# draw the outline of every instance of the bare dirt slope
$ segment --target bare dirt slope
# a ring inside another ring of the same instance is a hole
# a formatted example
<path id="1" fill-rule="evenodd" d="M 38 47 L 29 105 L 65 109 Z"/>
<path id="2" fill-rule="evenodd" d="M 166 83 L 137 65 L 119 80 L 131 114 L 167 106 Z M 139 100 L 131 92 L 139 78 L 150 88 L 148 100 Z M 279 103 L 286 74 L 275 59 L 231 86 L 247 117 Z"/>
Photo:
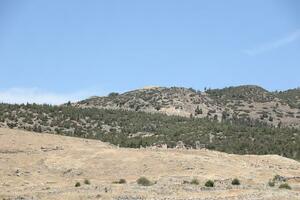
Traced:
<path id="1" fill-rule="evenodd" d="M 296 161 L 277 156 L 247 156 L 233 155 L 205 150 L 179 150 L 127 149 L 119 148 L 94 140 L 90 140 L 47 134 L 43 134 L 7 129 L 0 129 L 0 199 L 64 199 L 160 199 L 240 199 L 275 199 L 283 199 L 296 200 L 300 199 L 300 180 L 296 177 L 300 176 L 300 163 Z M 268 181 L 277 174 L 285 178 L 293 190 L 278 189 L 279 182 L 273 187 L 268 186 Z M 135 182 L 142 175 L 157 183 L 148 187 L 140 186 Z M 215 180 L 215 187 L 211 189 L 204 187 L 204 183 L 209 179 Z M 234 178 L 238 178 L 241 182 L 241 186 L 232 186 L 230 181 Z M 198 186 L 183 182 L 191 181 L 195 177 L 201 182 Z M 127 180 L 127 184 L 113 184 L 112 182 L 122 178 Z M 90 180 L 90 185 L 84 184 L 85 179 Z M 81 183 L 81 187 L 74 186 L 77 181 Z"/>

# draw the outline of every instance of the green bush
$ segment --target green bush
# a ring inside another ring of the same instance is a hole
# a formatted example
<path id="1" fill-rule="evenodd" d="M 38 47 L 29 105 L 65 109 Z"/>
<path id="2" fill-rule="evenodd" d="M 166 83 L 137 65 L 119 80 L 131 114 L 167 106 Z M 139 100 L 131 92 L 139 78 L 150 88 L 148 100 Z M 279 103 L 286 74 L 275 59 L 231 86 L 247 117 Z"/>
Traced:
<path id="1" fill-rule="evenodd" d="M 240 185 L 240 183 L 239 179 L 236 178 L 232 180 L 232 185 Z"/>
<path id="2" fill-rule="evenodd" d="M 212 180 L 208 180 L 205 184 L 206 187 L 214 187 L 214 182 Z"/>
<path id="3" fill-rule="evenodd" d="M 201 110 L 198 105 L 197 108 L 195 110 L 195 115 L 198 115 L 203 114 L 202 108 Z"/>
<path id="4" fill-rule="evenodd" d="M 140 177 L 137 181 L 138 184 L 144 186 L 151 186 L 152 184 L 152 182 L 145 177 Z"/>
<path id="5" fill-rule="evenodd" d="M 269 181 L 268 184 L 270 187 L 274 187 L 275 186 L 275 182 L 273 181 Z"/>
<path id="6" fill-rule="evenodd" d="M 273 181 L 281 181 L 282 179 L 283 178 L 279 175 L 275 175 L 273 179 Z"/>
<path id="7" fill-rule="evenodd" d="M 109 94 L 108 97 L 115 97 L 119 95 L 119 93 L 113 92 Z"/>
<path id="8" fill-rule="evenodd" d="M 84 184 L 89 185 L 92 183 L 87 179 L 85 179 L 84 182 Z"/>
<path id="9" fill-rule="evenodd" d="M 119 184 L 125 184 L 126 182 L 126 180 L 124 179 L 120 179 L 119 182 Z"/>
<path id="10" fill-rule="evenodd" d="M 75 187 L 80 187 L 81 186 L 80 182 L 76 182 Z"/>
<path id="11" fill-rule="evenodd" d="M 282 183 L 279 187 L 279 189 L 286 189 L 291 190 L 292 188 L 288 185 L 290 184 L 285 183 L 283 185 Z"/>
<path id="12" fill-rule="evenodd" d="M 199 183 L 198 179 L 195 178 L 189 183 L 195 185 L 199 185 Z"/>
<path id="13" fill-rule="evenodd" d="M 270 122 L 273 122 L 273 117 L 270 116 L 269 119 Z"/>
<path id="14" fill-rule="evenodd" d="M 116 184 L 126 184 L 126 180 L 124 179 L 121 179 L 112 183 Z"/>

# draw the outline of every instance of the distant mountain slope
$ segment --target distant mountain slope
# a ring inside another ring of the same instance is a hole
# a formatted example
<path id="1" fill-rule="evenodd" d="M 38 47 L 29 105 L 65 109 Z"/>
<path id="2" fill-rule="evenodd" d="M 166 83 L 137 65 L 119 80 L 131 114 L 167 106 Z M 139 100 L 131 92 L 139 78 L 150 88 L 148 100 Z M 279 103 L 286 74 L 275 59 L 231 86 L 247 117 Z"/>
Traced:
<path id="1" fill-rule="evenodd" d="M 300 127 L 300 90 L 296 89 L 280 92 L 270 92 L 258 86 L 248 85 L 243 86 L 231 87 L 220 89 L 210 89 L 204 92 L 201 92 L 191 89 L 176 87 L 167 88 L 163 87 L 153 87 L 136 90 L 128 92 L 122 94 L 112 93 L 106 97 L 95 97 L 71 104 L 76 107 L 93 107 L 111 109 L 120 109 L 136 111 L 141 111 L 153 113 L 164 113 L 168 115 L 177 115 L 186 117 L 209 118 L 221 121 L 225 119 L 239 118 L 257 120 L 275 126 L 281 126 Z"/>

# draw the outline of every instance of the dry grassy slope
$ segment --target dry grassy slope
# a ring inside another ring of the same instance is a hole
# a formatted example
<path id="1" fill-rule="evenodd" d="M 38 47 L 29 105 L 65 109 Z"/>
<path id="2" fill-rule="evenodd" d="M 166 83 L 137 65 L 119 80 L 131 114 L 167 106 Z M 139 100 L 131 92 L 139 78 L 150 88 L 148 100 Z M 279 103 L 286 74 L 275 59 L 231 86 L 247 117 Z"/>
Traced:
<path id="1" fill-rule="evenodd" d="M 65 200 L 70 199 L 203 199 L 247 199 L 251 200 L 260 199 L 276 200 L 283 199 L 296 200 L 300 199 L 300 179 L 292 179 L 287 182 L 294 188 L 290 190 L 279 189 L 277 184 L 273 189 L 267 185 L 268 180 L 278 174 L 288 178 L 300 176 L 300 163 L 293 160 L 273 155 L 265 156 L 240 156 L 205 150 L 162 150 L 140 149 L 122 149 L 94 140 L 89 140 L 55 135 L 43 134 L 7 129 L 0 129 L 0 199 L 61 199 Z M 136 179 L 144 175 L 157 183 L 149 187 L 144 187 L 136 185 Z M 216 181 L 216 187 L 210 190 L 202 186 L 207 179 L 212 179 Z M 89 179 L 92 183 L 75 189 L 74 185 L 78 180 L 83 184 L 83 179 Z M 189 181 L 193 178 L 199 178 L 200 185 L 183 184 L 183 180 Z M 241 181 L 241 186 L 231 186 L 230 181 L 237 176 Z M 127 184 L 119 185 L 111 183 L 121 178 L 127 179 Z"/>
<path id="2" fill-rule="evenodd" d="M 169 115 L 178 115 L 188 117 L 190 117 L 191 114 L 196 117 L 207 117 L 212 118 L 217 117 L 220 121 L 224 112 L 228 114 L 227 118 L 231 118 L 235 116 L 239 118 L 248 118 L 255 119 L 277 126 L 280 122 L 282 125 L 289 126 L 300 127 L 300 109 L 290 107 L 284 100 L 278 97 L 287 98 L 288 95 L 284 93 L 281 95 L 276 95 L 265 90 L 257 86 L 241 86 L 218 90 L 212 90 L 208 93 L 202 92 L 197 92 L 191 89 L 172 87 L 173 88 L 154 87 L 131 91 L 120 95 L 111 95 L 107 97 L 95 97 L 72 104 L 77 107 L 93 107 L 115 109 L 121 109 L 151 112 L 156 112 L 165 113 Z M 195 111 L 198 106 L 202 110 L 202 114 L 196 114 Z M 293 96 L 298 98 L 297 95 L 296 97 L 293 91 Z M 294 102 L 293 98 L 290 102 Z"/>

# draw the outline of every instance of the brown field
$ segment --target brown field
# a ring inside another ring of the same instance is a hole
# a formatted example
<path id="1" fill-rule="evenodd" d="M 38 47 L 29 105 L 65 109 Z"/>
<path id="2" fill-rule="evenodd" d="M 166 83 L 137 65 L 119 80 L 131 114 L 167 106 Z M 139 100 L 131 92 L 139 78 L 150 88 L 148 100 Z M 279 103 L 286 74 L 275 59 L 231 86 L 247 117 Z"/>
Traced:
<path id="1" fill-rule="evenodd" d="M 52 200 L 59 199 L 63 200 L 74 199 L 117 199 L 121 200 L 142 199 L 188 199 L 193 200 L 242 199 L 257 200 L 265 199 L 272 200 L 300 200 L 300 162 L 274 155 L 259 156 L 251 155 L 234 155 L 206 150 L 144 149 L 133 149 L 119 148 L 99 141 L 76 138 L 47 134 L 43 134 L 7 129 L 0 129 L 0 200 L 5 199 L 45 199 Z M 268 182 L 277 174 L 285 178 L 287 183 L 291 186 L 293 190 L 277 189 L 281 182 L 276 182 L 274 187 L 268 186 Z M 137 179 L 143 175 L 154 183 L 150 186 L 141 186 L 136 183 Z M 215 188 L 205 188 L 204 183 L 210 179 L 215 181 Z M 241 186 L 231 186 L 232 178 L 239 178 Z M 194 178 L 199 179 L 199 185 L 193 185 L 189 183 Z M 125 179 L 127 184 L 112 184 L 120 179 Z M 75 182 L 81 182 L 81 187 L 75 187 Z M 84 184 L 85 179 L 89 180 L 91 184 Z"/>

